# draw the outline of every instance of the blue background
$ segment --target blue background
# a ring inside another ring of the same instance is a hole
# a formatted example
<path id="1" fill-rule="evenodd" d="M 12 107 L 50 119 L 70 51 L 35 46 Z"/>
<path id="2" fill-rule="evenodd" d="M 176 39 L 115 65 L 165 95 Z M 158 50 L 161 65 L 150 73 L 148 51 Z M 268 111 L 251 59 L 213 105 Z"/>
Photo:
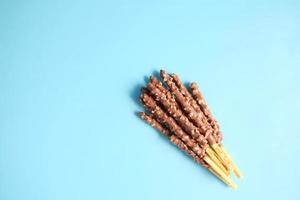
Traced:
<path id="1" fill-rule="evenodd" d="M 127 199 L 224 199 L 300 199 L 299 186 L 300 148 L 299 135 L 300 67 L 300 5 L 299 1 L 104 1 L 60 1 L 2 1 L 0 7 L 0 198 L 4 200 Z M 199 166 L 137 117 L 135 112 L 142 110 L 137 100 L 140 86 L 145 83 L 145 76 L 155 73 L 161 68 L 178 73 L 184 82 L 195 81 L 199 84 L 213 113 L 218 120 L 224 133 L 224 143 L 245 176 L 241 181 L 235 179 L 239 186 L 238 190 L 234 191 L 224 185 L 206 170 Z"/>

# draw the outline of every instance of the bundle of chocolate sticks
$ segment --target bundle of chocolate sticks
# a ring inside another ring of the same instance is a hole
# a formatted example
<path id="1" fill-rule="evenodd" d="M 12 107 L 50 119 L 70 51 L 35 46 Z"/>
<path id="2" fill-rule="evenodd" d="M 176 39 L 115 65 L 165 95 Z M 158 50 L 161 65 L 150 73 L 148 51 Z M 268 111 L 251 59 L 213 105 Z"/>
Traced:
<path id="1" fill-rule="evenodd" d="M 213 117 L 196 83 L 191 83 L 187 89 L 176 74 L 169 75 L 164 70 L 160 70 L 160 74 L 162 82 L 154 76 L 150 76 L 150 80 L 146 87 L 141 89 L 140 101 L 148 112 L 139 112 L 141 118 L 168 138 L 174 144 L 193 158 L 197 162 L 209 170 L 226 184 L 232 188 L 236 189 L 237 185 L 229 178 L 232 171 L 239 178 L 241 178 L 241 173 L 222 144 L 223 136 L 217 122 Z"/>

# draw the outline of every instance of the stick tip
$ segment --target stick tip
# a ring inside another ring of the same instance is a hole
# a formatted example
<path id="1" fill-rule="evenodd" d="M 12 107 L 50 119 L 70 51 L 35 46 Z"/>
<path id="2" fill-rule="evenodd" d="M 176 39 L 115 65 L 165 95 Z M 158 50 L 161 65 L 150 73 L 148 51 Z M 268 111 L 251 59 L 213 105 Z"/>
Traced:
<path id="1" fill-rule="evenodd" d="M 235 183 L 231 183 L 229 186 L 234 190 L 237 190 L 238 188 L 238 187 Z"/>
<path id="2" fill-rule="evenodd" d="M 243 179 L 243 176 L 240 171 L 236 168 L 233 170 L 235 175 L 238 179 Z"/>

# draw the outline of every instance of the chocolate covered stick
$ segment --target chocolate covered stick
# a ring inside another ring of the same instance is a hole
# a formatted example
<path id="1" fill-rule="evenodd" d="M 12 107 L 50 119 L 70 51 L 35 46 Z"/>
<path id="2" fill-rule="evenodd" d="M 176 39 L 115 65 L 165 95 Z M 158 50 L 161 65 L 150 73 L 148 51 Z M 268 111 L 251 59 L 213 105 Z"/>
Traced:
<path id="1" fill-rule="evenodd" d="M 218 153 L 219 156 L 223 158 L 220 159 L 227 160 L 225 161 L 231 164 L 229 166 L 231 169 L 232 167 L 235 174 L 238 178 L 241 178 L 242 176 L 238 168 L 231 158 L 231 157 L 225 149 L 221 143 L 223 136 L 220 130 L 219 126 L 217 122 L 212 115 L 196 83 L 194 83 L 194 82 L 190 84 L 190 87 L 192 91 L 192 93 L 198 104 L 206 117 L 207 117 L 208 121 L 213 128 L 214 130 L 214 137 L 215 137 L 218 144 L 215 144 L 213 147 Z"/>
<path id="2" fill-rule="evenodd" d="M 178 75 L 174 74 L 172 74 L 173 81 L 174 81 L 178 88 L 180 92 L 184 95 L 186 99 L 195 110 L 197 112 L 202 112 L 196 101 L 193 99 L 191 95 L 187 89 L 183 84 L 179 78 Z"/>
<path id="3" fill-rule="evenodd" d="M 221 132 L 219 128 L 219 126 L 217 122 L 212 115 L 196 83 L 194 83 L 194 82 L 190 84 L 190 87 L 193 95 L 201 109 L 204 114 L 208 120 L 207 120 L 210 124 L 213 129 L 213 135 L 214 137 L 218 144 L 213 144 L 213 147 L 218 154 L 221 159 L 226 160 L 224 161 L 229 163 L 231 164 L 227 166 L 230 168 L 233 168 L 232 164 L 233 162 L 234 161 L 230 160 L 226 153 L 220 148 L 219 144 L 221 144 L 222 138 L 223 137 Z"/>
<path id="4" fill-rule="evenodd" d="M 233 167 L 232 168 L 232 163 L 228 158 L 226 155 L 219 146 L 218 143 L 220 143 L 222 139 L 222 134 L 219 129 L 219 126 L 216 121 L 213 117 L 208 108 L 200 92 L 194 83 L 191 84 L 191 88 L 194 99 L 191 95 L 181 82 L 178 77 L 173 75 L 173 77 L 175 77 L 174 81 L 177 82 L 177 85 L 181 85 L 182 89 L 182 90 L 186 95 L 189 98 L 193 100 L 190 100 L 190 101 L 194 108 L 198 108 L 200 111 L 198 112 L 203 114 L 204 118 L 206 118 L 205 123 L 207 126 L 208 124 L 208 129 L 210 130 L 209 135 L 207 135 L 210 144 L 216 153 L 220 161 L 221 161 L 228 171 L 231 171 Z M 194 105 L 196 102 L 197 106 Z"/>
<path id="5" fill-rule="evenodd" d="M 213 134 L 216 139 L 217 143 L 221 143 L 221 141 L 223 137 L 218 124 L 217 122 L 212 115 L 201 93 L 199 89 L 198 88 L 197 84 L 193 82 L 193 83 L 190 84 L 190 87 L 193 95 L 201 110 L 203 112 L 211 126 L 214 130 L 214 132 Z"/>

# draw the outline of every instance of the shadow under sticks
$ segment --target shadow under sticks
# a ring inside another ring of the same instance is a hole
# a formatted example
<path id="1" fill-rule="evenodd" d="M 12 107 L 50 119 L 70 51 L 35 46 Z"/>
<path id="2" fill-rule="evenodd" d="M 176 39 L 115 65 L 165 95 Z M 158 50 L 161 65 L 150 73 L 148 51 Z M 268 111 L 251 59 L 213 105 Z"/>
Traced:
<path id="1" fill-rule="evenodd" d="M 183 84 L 190 93 L 192 95 L 190 87 L 191 82 L 185 82 L 187 81 L 183 82 Z"/>
<path id="2" fill-rule="evenodd" d="M 141 84 L 137 84 L 135 85 L 134 86 L 130 92 L 130 97 L 133 102 L 138 105 L 141 106 L 140 102 L 139 98 L 140 99 L 141 88 L 144 86 Z"/>

